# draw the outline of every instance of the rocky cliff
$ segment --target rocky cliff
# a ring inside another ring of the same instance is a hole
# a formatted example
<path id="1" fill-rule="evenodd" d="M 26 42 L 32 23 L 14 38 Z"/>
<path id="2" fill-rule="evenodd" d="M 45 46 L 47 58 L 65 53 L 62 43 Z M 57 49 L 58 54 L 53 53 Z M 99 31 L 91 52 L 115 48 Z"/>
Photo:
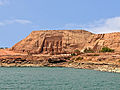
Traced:
<path id="1" fill-rule="evenodd" d="M 39 31 L 34 31 L 27 37 L 13 46 L 11 49 L 14 51 L 19 52 L 30 52 L 36 54 L 41 54 L 39 53 L 48 54 L 56 54 L 70 52 L 74 51 L 76 49 L 80 49 L 80 50 L 84 48 L 84 47 L 87 42 L 88 38 L 92 37 L 91 36 L 91 35 L 95 35 L 90 32 L 83 30 L 46 30 L 42 31 L 43 30 Z"/>
<path id="2" fill-rule="evenodd" d="M 0 50 L 0 67 L 3 66 L 7 67 L 16 66 L 22 67 L 25 66 L 32 66 L 37 67 L 35 66 L 59 67 L 70 67 L 84 69 L 91 69 L 95 70 L 111 72 L 115 72 L 120 73 L 120 35 L 119 31 L 118 33 L 98 34 L 94 34 L 90 32 L 83 30 L 46 30 L 42 31 L 34 31 L 27 37 L 16 44 L 11 48 L 10 49 L 6 49 Z M 63 54 L 66 53 L 72 53 L 78 49 L 82 52 L 83 50 L 90 49 L 96 52 L 90 53 L 80 53 L 75 55 L 75 56 L 72 54 Z M 102 48 L 103 47 L 108 47 L 115 50 L 115 52 L 109 52 L 103 53 L 105 52 L 99 52 Z"/>
<path id="3" fill-rule="evenodd" d="M 75 49 L 79 49 L 79 50 L 83 51 L 87 48 L 90 48 L 97 52 L 98 51 L 103 47 L 105 46 L 111 48 L 116 50 L 114 51 L 120 51 L 120 35 L 119 31 L 118 33 L 98 34 L 94 34 L 90 32 L 83 30 L 43 30 L 39 31 L 33 31 L 30 35 L 13 46 L 11 49 L 12 50 L 16 52 L 20 52 L 24 53 L 28 52 L 36 54 L 41 54 L 39 53 L 46 54 L 54 54 L 67 53 L 65 52 L 69 53 L 73 52 Z"/>
<path id="4" fill-rule="evenodd" d="M 100 34 L 95 34 L 90 37 L 85 45 L 84 50 L 86 48 L 90 48 L 97 52 L 101 50 L 101 48 L 106 47 L 108 47 L 115 50 L 116 51 L 120 51 L 120 32 L 116 32 L 114 33 Z"/>

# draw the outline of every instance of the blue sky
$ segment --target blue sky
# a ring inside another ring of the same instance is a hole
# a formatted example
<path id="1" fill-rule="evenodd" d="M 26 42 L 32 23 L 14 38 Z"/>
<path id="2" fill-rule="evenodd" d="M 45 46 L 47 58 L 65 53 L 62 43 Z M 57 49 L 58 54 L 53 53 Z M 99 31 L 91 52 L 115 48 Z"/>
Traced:
<path id="1" fill-rule="evenodd" d="M 52 30 L 52 29 L 56 30 L 61 29 L 84 29 L 88 31 L 90 31 L 94 33 L 100 33 L 119 32 L 120 30 L 120 0 L 0 0 L 0 47 L 10 47 L 30 34 L 31 31 L 38 30 L 48 29 Z"/>

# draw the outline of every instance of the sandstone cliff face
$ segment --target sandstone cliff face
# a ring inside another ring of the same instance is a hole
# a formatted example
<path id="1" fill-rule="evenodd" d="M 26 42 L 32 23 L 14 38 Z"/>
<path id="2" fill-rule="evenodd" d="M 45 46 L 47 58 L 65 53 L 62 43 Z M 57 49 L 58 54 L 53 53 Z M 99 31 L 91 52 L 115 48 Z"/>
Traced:
<path id="1" fill-rule="evenodd" d="M 98 51 L 102 49 L 100 48 L 107 47 L 108 47 L 115 50 L 116 51 L 120 51 L 120 32 L 115 32 L 117 33 L 113 33 L 101 34 L 96 34 L 91 36 L 87 42 L 84 48 L 84 49 L 87 48 L 91 48 L 95 51 Z"/>
<path id="2" fill-rule="evenodd" d="M 24 53 L 28 52 L 36 54 L 58 54 L 68 52 L 72 52 L 76 49 L 83 51 L 87 48 L 90 48 L 97 52 L 103 47 L 106 46 L 110 48 L 115 49 L 115 51 L 120 51 L 120 33 L 116 33 L 100 34 L 94 34 L 90 32 L 83 30 L 42 30 L 44 31 L 40 30 L 42 31 L 34 31 L 27 37 L 13 46 L 11 49 L 16 52 L 20 52 Z"/>
<path id="3" fill-rule="evenodd" d="M 30 51 L 32 53 L 38 54 L 42 53 L 45 54 L 57 54 L 67 52 L 71 52 L 75 50 L 76 49 L 82 50 L 87 42 L 89 37 L 90 38 L 91 38 L 91 35 L 95 35 L 90 32 L 82 30 L 45 30 L 43 31 L 34 31 L 27 37 L 13 46 L 11 49 L 14 51 L 19 52 L 26 52 Z"/>

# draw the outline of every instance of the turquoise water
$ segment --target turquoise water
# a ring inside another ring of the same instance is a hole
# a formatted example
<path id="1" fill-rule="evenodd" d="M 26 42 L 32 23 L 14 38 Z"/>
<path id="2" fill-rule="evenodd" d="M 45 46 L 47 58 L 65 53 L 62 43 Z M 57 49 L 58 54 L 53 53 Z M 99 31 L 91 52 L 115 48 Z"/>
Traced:
<path id="1" fill-rule="evenodd" d="M 66 68 L 60 68 L 52 67 L 54 68 L 47 67 L 41 68 L 43 67 L 38 68 L 30 67 L 12 67 L 10 68 L 0 67 L 0 90 L 120 90 L 120 74 L 114 73 L 103 72 L 97 71 L 80 69 Z"/>

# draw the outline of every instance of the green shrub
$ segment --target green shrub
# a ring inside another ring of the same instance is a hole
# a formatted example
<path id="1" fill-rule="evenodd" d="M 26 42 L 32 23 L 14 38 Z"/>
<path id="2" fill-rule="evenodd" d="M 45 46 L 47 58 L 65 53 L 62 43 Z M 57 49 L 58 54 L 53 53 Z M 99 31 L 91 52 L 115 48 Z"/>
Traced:
<path id="1" fill-rule="evenodd" d="M 77 57 L 76 60 L 82 60 L 84 58 L 82 57 Z"/>
<path id="2" fill-rule="evenodd" d="M 103 47 L 101 51 L 99 52 L 114 52 L 114 49 L 111 49 L 107 47 Z"/>
<path id="3" fill-rule="evenodd" d="M 94 52 L 91 48 L 87 49 L 87 48 L 83 51 L 86 53 L 94 53 Z"/>
<path id="4" fill-rule="evenodd" d="M 0 47 L 0 49 L 7 49 L 9 47 Z"/>
<path id="5" fill-rule="evenodd" d="M 67 63 L 73 63 L 75 61 L 70 61 Z"/>
<path id="6" fill-rule="evenodd" d="M 81 52 L 77 49 L 73 51 L 75 52 L 73 53 L 76 53 L 78 56 L 80 53 Z"/>
<path id="7" fill-rule="evenodd" d="M 99 56 L 99 54 L 95 54 L 92 56 Z"/>
<path id="8" fill-rule="evenodd" d="M 0 49 L 5 49 L 2 47 L 0 47 Z"/>
<path id="9" fill-rule="evenodd" d="M 120 63 L 120 60 L 117 61 Z"/>
<path id="10" fill-rule="evenodd" d="M 76 54 L 74 53 L 72 53 L 71 56 L 76 56 Z"/>

